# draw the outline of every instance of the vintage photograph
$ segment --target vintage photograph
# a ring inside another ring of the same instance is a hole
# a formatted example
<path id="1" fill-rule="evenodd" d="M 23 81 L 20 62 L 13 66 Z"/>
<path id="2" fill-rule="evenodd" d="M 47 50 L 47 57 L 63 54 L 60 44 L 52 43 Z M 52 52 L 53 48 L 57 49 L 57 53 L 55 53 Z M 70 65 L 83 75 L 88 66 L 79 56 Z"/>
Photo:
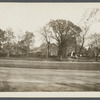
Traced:
<path id="1" fill-rule="evenodd" d="M 0 3 L 0 92 L 100 92 L 100 3 L 9 3 Z"/>

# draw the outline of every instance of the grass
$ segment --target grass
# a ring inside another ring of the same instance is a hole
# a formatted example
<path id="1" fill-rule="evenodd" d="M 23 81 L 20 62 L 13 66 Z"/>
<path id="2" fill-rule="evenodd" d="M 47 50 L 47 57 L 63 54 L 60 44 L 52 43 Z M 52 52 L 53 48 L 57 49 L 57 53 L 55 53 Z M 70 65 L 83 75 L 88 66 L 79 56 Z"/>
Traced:
<path id="1" fill-rule="evenodd" d="M 100 75 L 100 71 L 93 71 L 75 70 L 67 70 L 45 69 L 33 69 L 27 68 L 29 69 L 23 68 L 8 68 L 0 67 L 0 91 L 3 92 L 26 92 L 30 91 L 35 92 L 66 92 L 71 91 L 69 92 L 80 91 L 100 91 L 100 79 L 99 81 Z"/>
<path id="2" fill-rule="evenodd" d="M 55 61 L 57 62 L 43 61 L 34 61 L 20 60 L 0 60 L 0 67 L 6 67 L 21 68 L 26 68 L 41 69 L 59 69 L 74 70 L 100 70 L 100 63 L 98 62 L 92 63 L 94 62 L 61 62 Z"/>
<path id="3" fill-rule="evenodd" d="M 79 60 L 79 58 L 77 59 L 69 57 L 68 58 L 64 58 L 61 60 L 57 57 L 51 57 L 47 58 L 43 57 L 27 57 L 29 58 L 25 57 L 8 57 L 10 58 L 4 57 L 0 57 L 0 59 L 7 60 L 20 60 L 33 61 L 62 61 L 71 62 L 69 61 L 78 62 L 94 62 L 95 60 L 95 58 L 82 57 L 81 56 Z M 100 60 L 100 58 L 98 58 L 98 63 Z"/>
<path id="4" fill-rule="evenodd" d="M 4 59 L 0 59 L 0 92 L 12 92 L 10 91 L 17 92 L 26 92 L 31 91 L 35 92 L 39 91 L 39 92 L 43 91 L 48 92 L 56 92 L 73 91 L 100 91 L 100 82 L 99 78 L 100 74 L 100 62 L 75 62 L 57 61 L 37 61 L 16 59 L 16 58 L 12 60 L 12 58 L 8 59 L 8 58 Z"/>

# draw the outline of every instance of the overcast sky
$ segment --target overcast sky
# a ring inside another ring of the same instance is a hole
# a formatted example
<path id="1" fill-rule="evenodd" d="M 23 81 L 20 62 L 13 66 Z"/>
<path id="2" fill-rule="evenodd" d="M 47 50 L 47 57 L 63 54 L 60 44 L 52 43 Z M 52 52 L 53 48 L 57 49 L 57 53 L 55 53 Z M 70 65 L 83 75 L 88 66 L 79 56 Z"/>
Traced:
<path id="1" fill-rule="evenodd" d="M 29 31 L 33 32 L 35 35 L 36 40 L 35 42 L 35 46 L 39 46 L 41 42 L 40 36 L 38 32 L 37 32 L 38 30 L 52 19 L 64 19 L 72 21 L 74 24 L 78 24 L 83 14 L 87 8 L 100 8 L 100 3 L 95 4 L 93 3 L 89 4 L 91 3 L 84 4 L 86 3 L 0 3 L 0 27 L 1 29 L 5 29 L 9 27 L 13 29 L 17 35 L 24 32 L 28 30 Z M 96 25 L 92 27 L 94 27 L 94 30 L 98 30 L 98 32 L 100 32 L 100 28 L 99 28 L 95 27 Z M 98 24 L 98 27 L 100 26 L 100 24 Z"/>

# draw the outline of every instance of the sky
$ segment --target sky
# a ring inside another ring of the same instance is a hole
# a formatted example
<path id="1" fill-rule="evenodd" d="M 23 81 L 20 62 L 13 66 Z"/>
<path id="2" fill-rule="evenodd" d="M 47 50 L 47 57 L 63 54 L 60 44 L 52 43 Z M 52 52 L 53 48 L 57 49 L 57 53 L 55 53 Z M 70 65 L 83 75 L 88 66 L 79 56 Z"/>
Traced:
<path id="1" fill-rule="evenodd" d="M 86 10 L 86 9 L 91 8 L 100 8 L 100 3 L 0 3 L 0 28 L 4 30 L 8 28 L 12 28 L 17 36 L 20 35 L 22 35 L 25 31 L 29 31 L 34 33 L 35 37 L 35 41 L 34 46 L 36 47 L 40 45 L 42 40 L 41 37 L 40 33 L 38 32 L 40 29 L 41 28 L 52 19 L 63 19 L 72 21 L 74 24 L 78 25 L 79 22 L 83 14 Z M 100 32 L 100 27 L 99 29 L 100 24 L 98 23 L 97 23 L 93 26 L 92 27 L 92 31 L 96 31 Z"/>

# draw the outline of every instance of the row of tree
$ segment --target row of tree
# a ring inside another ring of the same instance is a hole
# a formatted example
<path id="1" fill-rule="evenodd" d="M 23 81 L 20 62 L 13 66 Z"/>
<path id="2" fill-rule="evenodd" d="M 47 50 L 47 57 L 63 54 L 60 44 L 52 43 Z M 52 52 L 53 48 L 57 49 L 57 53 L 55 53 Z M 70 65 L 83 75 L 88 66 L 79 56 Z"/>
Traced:
<path id="1" fill-rule="evenodd" d="M 61 60 L 66 54 L 69 48 L 72 47 L 75 52 L 75 54 L 79 56 L 80 58 L 80 54 L 81 56 L 83 50 L 85 49 L 84 45 L 87 41 L 88 46 L 93 49 L 94 49 L 93 51 L 97 50 L 96 51 L 97 53 L 94 52 L 95 55 L 97 56 L 99 54 L 97 49 L 96 48 L 100 49 L 100 34 L 97 34 L 95 33 L 91 35 L 87 38 L 87 34 L 88 34 L 91 27 L 95 22 L 99 22 L 99 18 L 96 16 L 100 15 L 100 9 L 95 9 L 97 8 L 90 10 L 87 9 L 85 13 L 83 14 L 82 18 L 79 23 L 79 26 L 75 25 L 75 24 L 68 20 L 56 19 L 58 20 L 52 20 L 43 27 L 40 31 L 40 32 L 44 38 L 48 46 L 47 47 L 47 56 L 51 55 L 50 54 L 50 43 L 52 43 L 52 41 L 56 41 L 55 42 L 58 48 L 58 55 Z M 89 42 L 89 44 L 87 40 L 91 41 Z M 71 49 L 70 52 L 72 51 Z"/>
<path id="2" fill-rule="evenodd" d="M 34 39 L 34 34 L 31 32 L 26 31 L 24 35 L 22 36 L 20 40 L 16 40 L 16 35 L 15 35 L 13 30 L 10 28 L 4 31 L 0 29 L 0 55 L 2 56 L 7 55 L 8 58 L 10 55 L 11 53 L 11 55 L 15 55 L 26 54 L 27 58 L 28 56 L 29 51 L 30 53 L 30 47 L 33 43 Z"/>
<path id="3" fill-rule="evenodd" d="M 83 52 L 83 51 L 87 49 L 85 49 L 84 45 L 87 40 L 87 39 L 91 41 L 88 44 L 89 47 L 93 49 L 94 48 L 100 48 L 100 34 L 92 34 L 88 39 L 87 37 L 87 33 L 88 33 L 91 26 L 95 21 L 98 21 L 97 16 L 100 12 L 100 10 L 98 9 L 92 9 L 88 14 L 90 15 L 86 16 L 87 12 L 84 14 L 80 22 L 79 21 L 79 26 L 76 25 L 72 22 L 68 20 L 59 19 L 55 20 L 52 20 L 42 27 L 39 31 L 39 32 L 43 37 L 47 45 L 47 50 L 46 57 L 49 57 L 50 55 L 50 45 L 53 43 L 55 43 L 58 49 L 58 51 L 57 56 L 61 59 L 67 56 L 65 55 L 69 53 L 73 50 L 74 50 L 76 55 L 80 56 Z M 16 35 L 15 35 L 13 30 L 9 28 L 10 29 L 5 30 L 1 30 L 0 28 L 0 54 L 3 55 L 5 54 L 8 58 L 10 55 L 10 54 L 15 55 L 26 55 L 28 57 L 29 52 L 30 54 L 31 47 L 34 43 L 34 39 L 35 37 L 33 33 L 33 32 L 26 31 L 25 33 L 20 39 L 16 40 Z"/>

